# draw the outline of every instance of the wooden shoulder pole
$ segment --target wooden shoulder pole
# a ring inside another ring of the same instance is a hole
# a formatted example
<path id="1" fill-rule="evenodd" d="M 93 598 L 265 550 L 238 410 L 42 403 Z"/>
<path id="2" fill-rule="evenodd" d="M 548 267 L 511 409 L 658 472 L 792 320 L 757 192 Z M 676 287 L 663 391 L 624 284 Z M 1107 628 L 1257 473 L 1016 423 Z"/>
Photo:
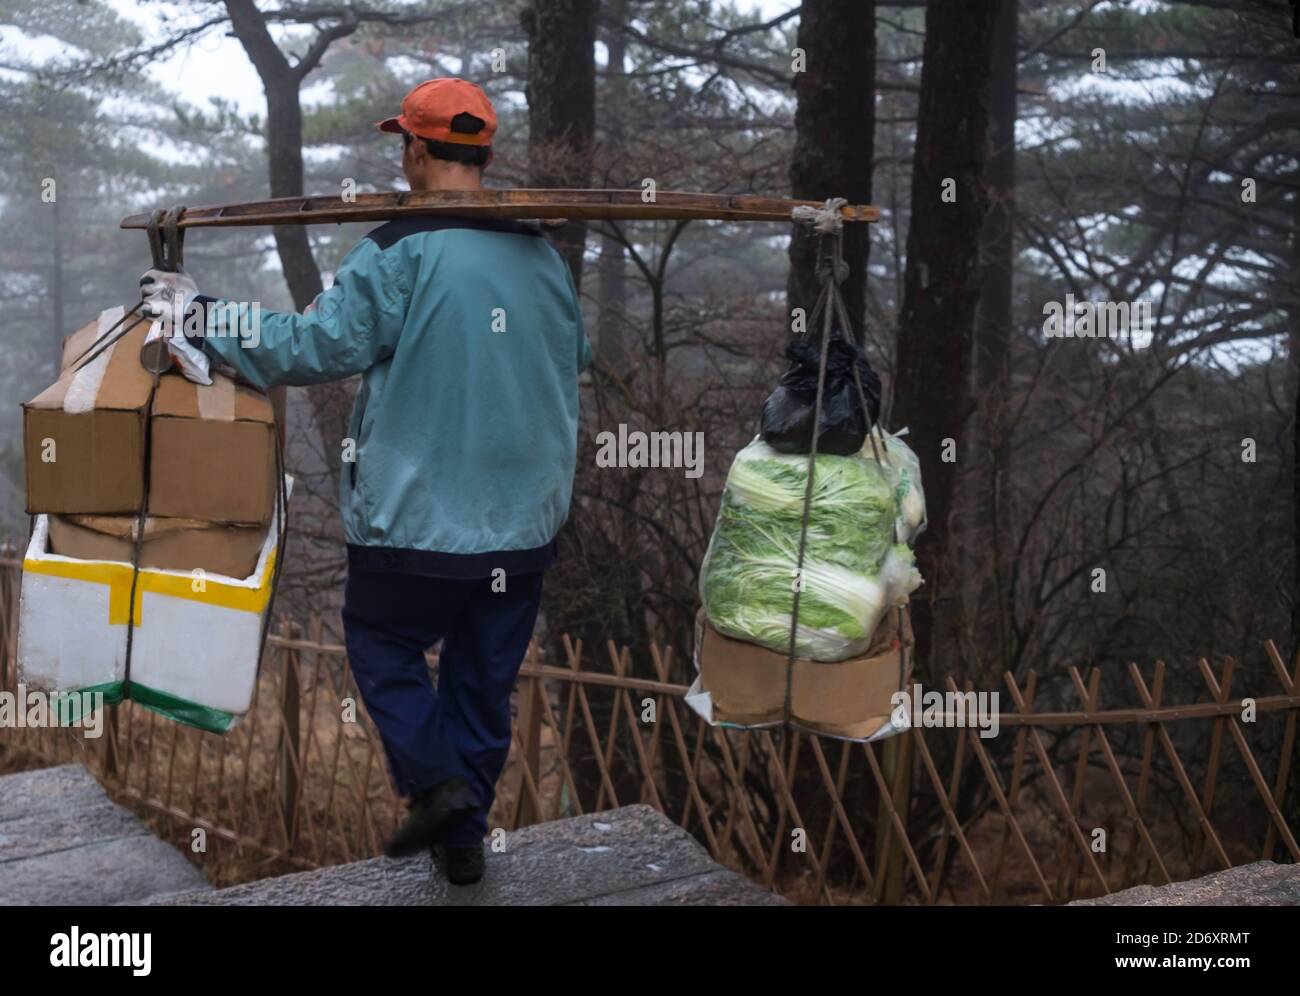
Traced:
<path id="1" fill-rule="evenodd" d="M 401 217 L 446 215 L 481 218 L 615 220 L 707 220 L 791 222 L 795 207 L 823 207 L 820 202 L 758 196 L 659 191 L 649 201 L 641 190 L 610 190 L 522 189 L 364 193 L 349 198 L 309 196 L 185 209 L 178 220 L 179 228 L 338 223 L 393 220 Z M 844 205 L 840 210 L 845 223 L 877 222 L 880 209 L 869 205 Z M 149 224 L 150 214 L 133 214 L 121 220 L 120 228 L 143 229 Z"/>

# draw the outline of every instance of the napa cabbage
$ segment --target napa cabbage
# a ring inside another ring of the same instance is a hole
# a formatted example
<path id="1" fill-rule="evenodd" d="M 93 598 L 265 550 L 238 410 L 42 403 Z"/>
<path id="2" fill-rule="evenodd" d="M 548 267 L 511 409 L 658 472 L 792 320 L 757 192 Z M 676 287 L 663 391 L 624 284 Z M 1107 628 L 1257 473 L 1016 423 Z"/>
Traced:
<path id="1" fill-rule="evenodd" d="M 830 662 L 864 653 L 883 614 L 921 584 L 909 548 L 896 537 L 909 527 L 903 503 L 919 490 L 919 472 L 915 489 L 901 476 L 903 460 L 884 466 L 871 457 L 869 443 L 855 456 L 820 455 L 816 458 L 795 645 L 795 655 Z M 807 456 L 780 454 L 758 439 L 738 453 L 728 474 L 717 522 L 701 573 L 701 594 L 707 618 L 718 632 L 781 652 L 788 651 L 807 477 Z"/>

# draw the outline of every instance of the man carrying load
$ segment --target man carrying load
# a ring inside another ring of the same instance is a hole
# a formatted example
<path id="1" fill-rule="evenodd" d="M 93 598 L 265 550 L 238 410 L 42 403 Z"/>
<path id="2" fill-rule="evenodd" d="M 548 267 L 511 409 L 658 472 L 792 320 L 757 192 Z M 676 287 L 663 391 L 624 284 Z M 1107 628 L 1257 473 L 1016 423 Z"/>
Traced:
<path id="1" fill-rule="evenodd" d="M 566 262 L 536 229 L 511 221 L 407 216 L 375 228 L 346 256 L 333 281 L 305 314 L 262 312 L 256 336 L 237 325 L 235 308 L 201 294 L 188 274 L 149 270 L 141 280 L 148 314 L 182 314 L 203 333 L 167 340 L 187 377 L 206 381 L 209 358 L 227 363 L 260 387 L 315 384 L 363 375 L 348 429 L 356 457 L 340 474 L 340 499 L 349 563 L 343 617 L 349 663 L 367 709 L 379 730 L 395 784 L 410 801 L 409 816 L 385 847 L 394 858 L 430 848 L 450 881 L 463 884 L 481 879 L 487 818 L 511 740 L 510 694 L 538 613 L 544 569 L 555 559 L 555 536 L 568 515 L 576 452 L 579 374 L 591 361 L 575 287 Z M 480 190 L 497 118 L 481 88 L 459 78 L 423 82 L 403 99 L 401 113 L 377 126 L 402 137 L 404 174 L 412 190 Z M 423 654 L 440 640 L 439 679 L 435 690 Z"/>

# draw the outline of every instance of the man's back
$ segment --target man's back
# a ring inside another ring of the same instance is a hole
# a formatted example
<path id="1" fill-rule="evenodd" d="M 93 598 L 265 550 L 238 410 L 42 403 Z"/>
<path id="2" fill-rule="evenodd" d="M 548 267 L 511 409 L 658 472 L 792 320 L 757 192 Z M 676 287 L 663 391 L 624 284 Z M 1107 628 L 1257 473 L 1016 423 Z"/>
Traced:
<path id="1" fill-rule="evenodd" d="M 385 259 L 384 271 L 404 276 L 406 309 L 401 332 L 391 356 L 366 371 L 349 427 L 357 458 L 344 475 L 341 503 L 349 544 L 465 555 L 546 547 L 566 518 L 575 460 L 578 404 L 577 377 L 591 357 L 573 284 L 564 260 L 536 229 L 508 222 L 413 217 L 385 224 L 367 236 Z"/>
<path id="2" fill-rule="evenodd" d="M 498 566 L 508 571 L 539 570 L 551 562 L 553 538 L 566 518 L 575 468 L 579 374 L 592 359 L 573 282 L 564 260 L 537 230 L 511 221 L 411 217 L 383 225 L 369 234 L 343 260 L 330 287 L 306 314 L 263 312 L 255 335 L 231 320 L 228 308 L 208 307 L 205 346 L 261 386 L 322 383 L 364 374 L 347 431 L 353 460 L 345 462 L 340 483 L 340 505 L 352 566 L 456 576 L 485 576 Z"/>

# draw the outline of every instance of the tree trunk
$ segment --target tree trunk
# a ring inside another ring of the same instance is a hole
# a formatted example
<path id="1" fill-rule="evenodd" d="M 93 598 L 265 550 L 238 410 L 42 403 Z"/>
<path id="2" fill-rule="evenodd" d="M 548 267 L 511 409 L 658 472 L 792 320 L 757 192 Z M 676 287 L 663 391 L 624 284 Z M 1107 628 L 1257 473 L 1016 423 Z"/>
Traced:
<path id="1" fill-rule="evenodd" d="M 629 372 L 628 329 L 625 315 L 627 288 L 625 250 L 623 242 L 606 234 L 600 241 L 598 300 L 596 347 L 601 359 L 600 367 L 619 380 Z M 606 30 L 604 39 L 608 54 L 606 81 L 602 88 L 601 118 L 609 150 L 619 150 L 624 132 L 622 115 L 627 109 L 626 64 L 626 34 L 620 29 L 628 17 L 627 0 L 607 0 L 606 13 L 615 26 Z M 616 185 L 623 185 L 630 179 L 621 175 L 611 178 Z"/>
<path id="2" fill-rule="evenodd" d="M 595 70 L 594 53 L 596 0 L 537 0 L 521 13 L 521 23 L 529 40 L 527 97 L 529 108 L 529 183 L 541 187 L 584 187 L 590 183 L 595 122 Z M 557 230 L 554 239 L 570 264 L 575 283 L 579 288 L 587 225 L 574 221 Z"/>
<path id="3" fill-rule="evenodd" d="M 971 433 L 978 446 L 978 473 L 970 478 L 975 487 L 967 566 L 991 565 L 992 570 L 965 570 L 976 590 L 972 600 L 976 658 L 984 671 L 994 675 L 1007 660 L 1008 615 L 1006 550 L 1010 542 L 1005 486 L 1009 473 L 1010 442 L 1007 416 L 1010 387 L 1010 349 L 1013 321 L 1016 126 L 1017 116 L 1018 0 L 1005 0 L 1000 4 L 993 29 L 990 111 L 990 149 L 986 175 L 989 203 L 982 236 L 983 277 L 975 333 L 975 376 L 978 431 Z"/>
<path id="4" fill-rule="evenodd" d="M 1295 585 L 1292 598 L 1291 631 L 1291 661 L 1300 653 L 1300 296 L 1300 204 L 1300 170 L 1290 173 L 1294 191 L 1291 196 L 1292 210 L 1291 251 L 1292 274 L 1289 283 L 1289 375 L 1294 407 L 1292 427 L 1293 433 L 1293 530 Z M 1293 801 L 1300 798 L 1300 793 L 1293 793 Z"/>
<path id="5" fill-rule="evenodd" d="M 294 71 L 268 31 L 266 22 L 251 0 L 225 0 L 233 30 L 261 78 L 267 103 L 266 135 L 270 197 L 275 198 L 301 196 L 305 193 L 302 148 L 301 74 Z M 296 309 L 302 312 L 322 290 L 320 272 L 314 261 L 306 225 L 272 226 L 282 270 Z M 307 389 L 315 429 L 319 434 L 332 483 L 337 485 L 341 464 L 341 441 L 346 437 L 352 393 L 345 383 L 316 385 Z"/>
<path id="6" fill-rule="evenodd" d="M 304 192 L 304 171 L 302 151 L 302 115 L 297 80 L 292 78 L 267 80 L 266 93 L 268 111 L 266 133 L 268 156 L 270 198 L 303 196 Z M 307 226 L 301 225 L 272 226 L 283 273 L 296 309 L 302 312 L 324 288 L 311 250 Z"/>
<path id="7" fill-rule="evenodd" d="M 803 0 L 796 43 L 806 57 L 805 71 L 795 73 L 796 111 L 795 117 L 796 139 L 790 172 L 793 197 L 821 200 L 832 197 L 845 197 L 852 203 L 870 203 L 872 193 L 875 51 L 875 0 Z M 819 291 L 816 275 L 817 237 L 804 225 L 795 225 L 789 249 L 790 269 L 787 285 L 788 307 L 810 313 Z M 869 225 L 849 225 L 844 229 L 844 253 L 851 272 L 841 288 L 858 334 L 865 316 L 866 272 L 869 248 Z"/>
<path id="8" fill-rule="evenodd" d="M 970 384 L 974 321 L 979 294 L 979 243 L 987 202 L 984 180 L 992 29 L 998 5 L 957 0 L 931 0 L 927 7 L 902 312 L 900 316 L 893 424 L 908 426 L 920 462 L 928 506 L 929 528 L 918 542 L 917 563 L 926 583 L 913 601 L 917 659 L 932 684 L 955 669 L 956 663 L 936 641 L 936 614 L 949 608 L 942 569 L 949 552 L 958 460 L 966 460 L 964 424 L 970 413 Z M 944 442 L 950 439 L 956 444 L 952 453 Z"/>

